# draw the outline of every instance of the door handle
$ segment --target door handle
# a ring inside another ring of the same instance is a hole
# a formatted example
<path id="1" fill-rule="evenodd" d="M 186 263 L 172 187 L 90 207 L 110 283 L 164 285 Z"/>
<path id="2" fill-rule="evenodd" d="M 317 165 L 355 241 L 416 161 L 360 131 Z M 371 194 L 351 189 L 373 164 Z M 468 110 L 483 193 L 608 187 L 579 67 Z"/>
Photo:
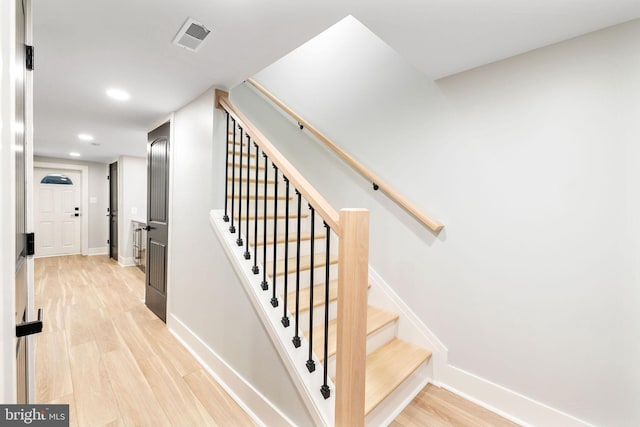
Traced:
<path id="1" fill-rule="evenodd" d="M 81 215 L 79 213 L 75 213 L 70 215 L 73 217 L 78 217 Z"/>
<path id="2" fill-rule="evenodd" d="M 148 225 L 142 229 L 146 230 L 144 231 L 149 231 L 153 229 L 155 229 L 155 227 L 152 227 Z"/>
<path id="3" fill-rule="evenodd" d="M 36 321 L 24 322 L 20 324 L 16 325 L 16 337 L 21 337 L 39 333 L 43 330 L 42 313 L 42 308 L 38 308 L 38 318 Z"/>

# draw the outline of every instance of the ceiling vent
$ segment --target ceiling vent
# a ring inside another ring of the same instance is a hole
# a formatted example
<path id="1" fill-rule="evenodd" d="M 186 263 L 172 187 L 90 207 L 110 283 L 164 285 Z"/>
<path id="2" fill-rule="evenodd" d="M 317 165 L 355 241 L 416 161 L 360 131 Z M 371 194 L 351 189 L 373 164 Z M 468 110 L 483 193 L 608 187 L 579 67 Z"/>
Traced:
<path id="1" fill-rule="evenodd" d="M 204 25 L 191 18 L 188 18 L 173 40 L 173 44 L 195 52 L 201 48 L 203 42 L 210 32 Z"/>

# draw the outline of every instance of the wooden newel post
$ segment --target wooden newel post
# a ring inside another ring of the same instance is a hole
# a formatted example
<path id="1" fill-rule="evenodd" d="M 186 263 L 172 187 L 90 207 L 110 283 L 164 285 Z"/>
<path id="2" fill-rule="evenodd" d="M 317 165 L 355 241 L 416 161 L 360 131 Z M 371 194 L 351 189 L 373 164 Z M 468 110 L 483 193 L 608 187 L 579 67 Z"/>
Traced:
<path id="1" fill-rule="evenodd" d="M 369 235 L 369 212 L 365 209 L 344 209 L 339 212 L 340 233 L 339 247 L 338 298 L 337 329 L 335 426 L 340 427 L 355 427 L 364 426 L 365 406 L 366 331 L 367 313 Z"/>

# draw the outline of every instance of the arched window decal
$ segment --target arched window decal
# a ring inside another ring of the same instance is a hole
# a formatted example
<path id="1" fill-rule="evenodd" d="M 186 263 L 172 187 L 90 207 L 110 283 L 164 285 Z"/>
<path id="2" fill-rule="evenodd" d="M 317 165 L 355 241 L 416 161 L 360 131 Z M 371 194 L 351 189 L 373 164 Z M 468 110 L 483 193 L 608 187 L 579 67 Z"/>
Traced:
<path id="1" fill-rule="evenodd" d="M 69 185 L 73 185 L 73 183 L 71 179 L 65 175 L 57 173 L 53 173 L 45 176 L 40 182 L 42 184 L 54 184 Z"/>

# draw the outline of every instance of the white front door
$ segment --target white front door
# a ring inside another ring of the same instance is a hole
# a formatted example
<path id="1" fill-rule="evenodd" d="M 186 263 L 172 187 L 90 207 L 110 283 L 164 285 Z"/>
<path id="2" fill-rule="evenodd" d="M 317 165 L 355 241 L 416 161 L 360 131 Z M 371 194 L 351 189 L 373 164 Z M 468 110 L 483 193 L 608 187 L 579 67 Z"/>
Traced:
<path id="1" fill-rule="evenodd" d="M 81 217 L 81 175 L 79 171 L 44 169 L 36 169 L 34 174 L 35 194 L 36 244 L 36 257 L 76 254 L 81 253 Z"/>

